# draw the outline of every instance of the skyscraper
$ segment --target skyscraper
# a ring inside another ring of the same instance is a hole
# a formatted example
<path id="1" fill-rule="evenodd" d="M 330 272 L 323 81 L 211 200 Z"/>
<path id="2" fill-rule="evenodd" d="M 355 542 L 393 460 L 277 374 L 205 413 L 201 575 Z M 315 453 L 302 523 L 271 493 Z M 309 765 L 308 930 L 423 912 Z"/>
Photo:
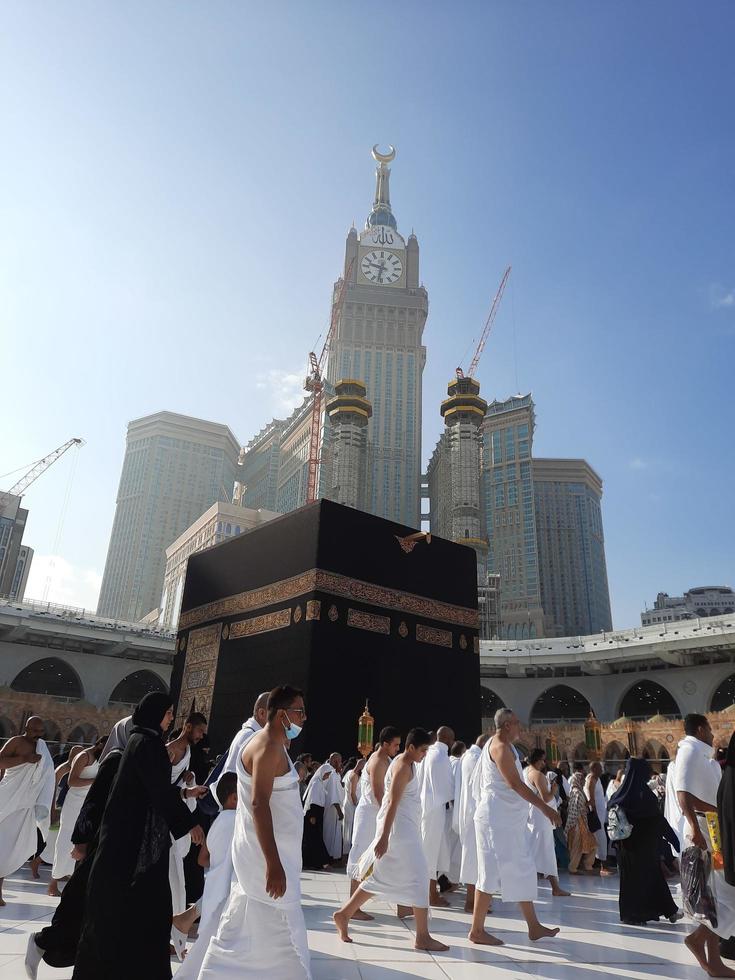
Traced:
<path id="1" fill-rule="evenodd" d="M 8 493 L 0 493 L 0 596 L 18 598 L 17 587 L 19 583 L 18 564 L 21 563 L 21 577 L 26 563 L 21 559 L 22 540 L 28 516 L 28 510 L 20 506 L 23 497 Z M 26 568 L 25 577 L 27 579 L 28 570 Z"/>
<path id="2" fill-rule="evenodd" d="M 544 611 L 541 605 L 532 468 L 531 460 L 535 419 L 533 400 L 529 394 L 512 396 L 504 401 L 495 401 L 488 406 L 483 426 L 483 467 L 481 475 L 488 546 L 488 573 L 501 576 L 501 636 L 512 638 L 528 638 L 544 636 Z"/>
<path id="3" fill-rule="evenodd" d="M 163 584 L 166 548 L 214 502 L 231 500 L 241 446 L 227 426 L 167 412 L 160 412 L 130 422 L 115 514 L 98 606 L 98 615 L 136 622 L 158 606 Z"/>
<path id="4" fill-rule="evenodd" d="M 533 459 L 532 469 L 542 606 L 545 614 L 547 635 L 584 635 L 611 629 L 612 623 L 605 555 L 601 507 L 602 480 L 584 459 Z"/>
<path id="5" fill-rule="evenodd" d="M 373 410 L 367 431 L 369 439 L 365 507 L 368 512 L 418 528 L 420 520 L 422 377 L 427 353 L 421 341 L 428 312 L 428 296 L 419 278 L 419 244 L 413 233 L 406 239 L 398 232 L 390 201 L 388 164 L 394 159 L 395 150 L 383 155 L 373 148 L 373 156 L 377 163 L 375 200 L 362 232 L 352 228 L 346 240 L 344 276 L 352 264 L 344 303 L 330 351 L 326 380 L 334 387 L 341 380 L 360 381 Z M 329 495 L 329 479 L 321 494 Z"/>
<path id="6" fill-rule="evenodd" d="M 347 236 L 343 277 L 333 287 L 333 302 L 344 276 L 348 278 L 342 309 L 335 328 L 328 359 L 321 426 L 317 493 L 321 498 L 358 500 L 360 509 L 415 527 L 420 525 L 422 389 L 422 375 L 427 354 L 421 340 L 428 312 L 428 296 L 419 279 L 419 244 L 413 232 L 406 240 L 398 231 L 390 201 L 388 165 L 396 153 L 380 154 L 375 147 L 372 154 L 377 163 L 375 201 L 361 233 L 353 227 Z M 247 446 L 242 457 L 243 504 L 250 507 L 263 507 L 285 513 L 306 503 L 311 425 L 311 403 L 309 398 L 286 420 L 272 420 Z M 365 417 L 358 411 L 329 413 L 328 404 L 334 408 L 340 391 L 367 401 L 371 412 Z M 349 491 L 346 482 L 353 462 L 359 474 L 359 495 L 351 475 Z"/>

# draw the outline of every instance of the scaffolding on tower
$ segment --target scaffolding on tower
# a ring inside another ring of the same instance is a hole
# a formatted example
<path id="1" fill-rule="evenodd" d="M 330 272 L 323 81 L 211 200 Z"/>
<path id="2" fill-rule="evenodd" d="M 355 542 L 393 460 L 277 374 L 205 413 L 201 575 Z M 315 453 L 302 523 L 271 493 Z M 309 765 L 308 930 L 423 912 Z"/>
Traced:
<path id="1" fill-rule="evenodd" d="M 319 446 L 321 411 L 324 388 L 323 374 L 329 351 L 343 306 L 347 288 L 347 284 L 351 277 L 354 260 L 351 258 L 343 278 L 339 280 L 332 308 L 328 332 L 320 356 L 313 352 L 309 353 L 309 372 L 304 383 L 305 390 L 311 393 L 312 397 L 306 500 L 307 505 L 316 501 L 317 472 L 320 461 Z"/>

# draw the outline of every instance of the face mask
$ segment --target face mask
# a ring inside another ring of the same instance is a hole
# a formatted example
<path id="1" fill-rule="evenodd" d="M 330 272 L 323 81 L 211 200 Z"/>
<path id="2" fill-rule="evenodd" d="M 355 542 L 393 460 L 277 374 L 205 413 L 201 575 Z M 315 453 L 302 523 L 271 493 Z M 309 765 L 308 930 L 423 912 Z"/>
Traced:
<path id="1" fill-rule="evenodd" d="M 300 726 L 292 722 L 288 719 L 288 715 L 285 715 L 289 721 L 289 726 L 283 725 L 286 736 L 290 741 L 298 737 L 302 730 L 302 726 Z"/>

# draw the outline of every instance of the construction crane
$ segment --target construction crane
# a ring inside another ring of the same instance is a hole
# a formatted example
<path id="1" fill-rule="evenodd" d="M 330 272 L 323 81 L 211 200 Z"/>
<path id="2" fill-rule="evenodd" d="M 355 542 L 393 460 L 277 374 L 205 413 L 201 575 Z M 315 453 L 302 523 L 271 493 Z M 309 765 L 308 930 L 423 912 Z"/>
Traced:
<path id="1" fill-rule="evenodd" d="M 81 447 L 85 444 L 85 440 L 78 438 L 71 438 L 61 446 L 57 448 L 52 452 L 35 463 L 27 473 L 8 491 L 3 496 L 7 495 L 22 496 L 31 484 L 47 469 L 69 450 L 74 445 Z"/>
<path id="2" fill-rule="evenodd" d="M 500 304 L 511 270 L 510 264 L 506 269 L 496 293 L 475 353 L 468 369 L 467 376 L 473 379 L 476 371 Z M 461 367 L 456 367 L 456 376 L 459 380 L 463 379 L 465 375 Z"/>
<path id="3" fill-rule="evenodd" d="M 316 499 L 316 486 L 319 461 L 319 439 L 321 410 L 324 387 L 323 372 L 329 350 L 343 306 L 348 282 L 350 278 L 354 262 L 354 257 L 349 263 L 344 278 L 340 280 L 332 309 L 329 328 L 319 359 L 313 351 L 309 355 L 309 372 L 304 383 L 304 389 L 312 394 L 312 408 L 308 464 L 306 504 L 313 503 Z"/>

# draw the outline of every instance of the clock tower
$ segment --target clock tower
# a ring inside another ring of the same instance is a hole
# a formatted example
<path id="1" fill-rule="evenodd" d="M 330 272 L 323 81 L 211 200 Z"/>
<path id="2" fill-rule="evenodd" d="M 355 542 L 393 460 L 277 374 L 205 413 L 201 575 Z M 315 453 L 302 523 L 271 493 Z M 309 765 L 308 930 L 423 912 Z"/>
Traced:
<path id="1" fill-rule="evenodd" d="M 327 374 L 331 386 L 348 379 L 363 384 L 372 409 L 367 432 L 367 459 L 364 510 L 415 528 L 420 527 L 422 380 L 426 351 L 421 341 L 428 312 L 428 295 L 419 282 L 419 244 L 413 232 L 406 240 L 399 232 L 391 207 L 389 187 L 390 167 L 396 150 L 381 154 L 375 146 L 371 152 L 377 163 L 375 200 L 361 233 L 353 227 L 347 235 L 344 276 L 351 269 L 343 307 L 331 346 Z"/>

